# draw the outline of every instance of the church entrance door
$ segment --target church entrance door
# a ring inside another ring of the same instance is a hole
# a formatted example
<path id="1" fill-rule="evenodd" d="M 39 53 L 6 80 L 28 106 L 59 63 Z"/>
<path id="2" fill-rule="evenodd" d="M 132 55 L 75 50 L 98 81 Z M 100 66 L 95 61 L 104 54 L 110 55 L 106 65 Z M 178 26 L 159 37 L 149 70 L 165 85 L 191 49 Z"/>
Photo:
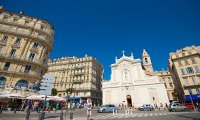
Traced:
<path id="1" fill-rule="evenodd" d="M 127 100 L 127 107 L 132 107 L 132 99 L 130 95 L 128 95 L 126 96 Z"/>

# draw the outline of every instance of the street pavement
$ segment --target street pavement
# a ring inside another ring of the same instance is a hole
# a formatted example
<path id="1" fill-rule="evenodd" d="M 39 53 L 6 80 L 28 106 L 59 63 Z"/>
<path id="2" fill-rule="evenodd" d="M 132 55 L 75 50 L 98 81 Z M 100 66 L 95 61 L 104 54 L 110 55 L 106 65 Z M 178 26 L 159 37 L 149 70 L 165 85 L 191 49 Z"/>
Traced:
<path id="1" fill-rule="evenodd" d="M 118 111 L 118 113 L 117 114 L 109 113 L 97 113 L 96 110 L 92 110 L 92 119 L 95 120 L 200 120 L 200 112 L 193 112 L 195 111 L 189 112 L 177 112 L 159 111 L 136 111 L 132 113 L 129 113 L 129 114 L 122 110 Z M 17 113 L 13 115 L 13 111 L 4 111 L 3 114 L 0 114 L 0 120 L 25 120 L 25 116 L 26 116 L 24 111 L 17 111 Z M 64 120 L 69 120 L 70 113 L 73 113 L 73 120 L 87 120 L 86 115 L 86 110 L 84 109 L 82 110 L 70 111 L 68 112 L 64 111 L 63 118 L 64 116 Z M 60 120 L 60 115 L 61 111 L 57 111 L 56 113 L 53 111 L 49 112 L 51 113 L 45 112 L 45 120 Z M 39 114 L 35 112 L 31 112 L 30 119 L 31 120 L 38 120 L 38 118 Z"/>

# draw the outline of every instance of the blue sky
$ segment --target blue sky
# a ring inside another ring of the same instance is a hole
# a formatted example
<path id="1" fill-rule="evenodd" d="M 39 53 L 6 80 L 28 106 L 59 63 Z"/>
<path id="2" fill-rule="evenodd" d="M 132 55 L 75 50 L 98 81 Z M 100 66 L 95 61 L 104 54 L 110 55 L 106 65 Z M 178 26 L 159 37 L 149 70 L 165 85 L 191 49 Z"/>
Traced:
<path id="1" fill-rule="evenodd" d="M 154 70 L 160 70 L 164 67 L 166 70 L 170 51 L 171 52 L 186 46 L 195 45 L 200 45 L 200 4 L 200 0 L 131 0 L 55 0 L 0 0 L 0 5 L 4 6 L 7 10 L 17 12 L 24 11 L 25 15 L 35 16 L 49 21 L 55 27 L 55 38 L 54 47 L 50 57 L 52 58 L 56 58 L 64 56 L 73 56 L 81 57 L 87 54 L 96 58 L 100 61 L 104 68 L 104 79 L 110 79 L 110 64 L 114 63 L 115 55 L 119 58 L 122 54 L 122 50 L 125 50 L 125 54 L 129 55 L 133 50 L 135 58 L 141 58 L 143 48 L 145 48 L 150 55 L 153 63 Z"/>

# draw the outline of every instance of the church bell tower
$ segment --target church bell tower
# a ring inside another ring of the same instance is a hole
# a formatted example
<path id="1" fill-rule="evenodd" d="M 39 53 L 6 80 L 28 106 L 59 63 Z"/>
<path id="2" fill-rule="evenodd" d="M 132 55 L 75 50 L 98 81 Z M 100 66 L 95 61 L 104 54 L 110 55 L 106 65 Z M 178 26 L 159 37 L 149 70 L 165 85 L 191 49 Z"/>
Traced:
<path id="1" fill-rule="evenodd" d="M 142 59 L 144 68 L 149 72 L 153 73 L 154 72 L 153 69 L 150 57 L 148 53 L 147 53 L 145 49 L 143 50 Z"/>

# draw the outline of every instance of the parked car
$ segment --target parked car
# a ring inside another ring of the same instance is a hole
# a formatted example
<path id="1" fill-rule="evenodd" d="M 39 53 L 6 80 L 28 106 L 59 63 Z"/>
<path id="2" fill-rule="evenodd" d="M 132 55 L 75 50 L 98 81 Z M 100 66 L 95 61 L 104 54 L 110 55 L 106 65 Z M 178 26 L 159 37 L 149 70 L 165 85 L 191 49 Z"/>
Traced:
<path id="1" fill-rule="evenodd" d="M 183 105 L 184 106 L 191 110 L 194 110 L 194 107 L 196 108 L 197 106 L 196 107 L 194 103 L 194 106 L 193 106 L 192 102 L 184 102 Z"/>
<path id="2" fill-rule="evenodd" d="M 169 105 L 169 110 L 170 112 L 183 111 L 188 111 L 188 108 L 184 106 L 179 103 L 173 103 Z"/>
<path id="3" fill-rule="evenodd" d="M 142 105 L 142 106 L 138 108 L 138 110 L 143 111 L 153 111 L 154 109 L 152 105 L 150 104 L 146 104 Z"/>
<path id="4" fill-rule="evenodd" d="M 105 104 L 107 105 L 103 105 L 102 107 L 97 108 L 97 112 L 99 113 L 112 112 L 113 112 L 113 108 L 115 110 L 117 110 L 117 107 L 115 105 L 111 104 Z"/>

